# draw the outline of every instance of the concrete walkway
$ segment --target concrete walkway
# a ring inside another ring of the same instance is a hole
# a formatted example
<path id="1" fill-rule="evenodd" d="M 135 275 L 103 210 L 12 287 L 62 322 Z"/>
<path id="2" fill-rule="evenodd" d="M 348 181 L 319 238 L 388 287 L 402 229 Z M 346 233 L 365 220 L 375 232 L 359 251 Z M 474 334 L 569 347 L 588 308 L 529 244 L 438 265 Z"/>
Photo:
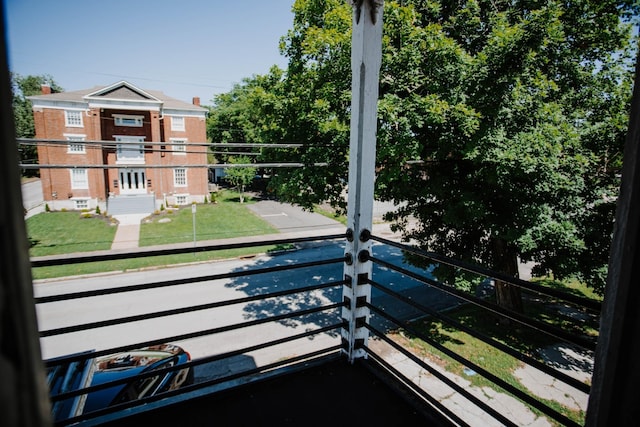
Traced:
<path id="1" fill-rule="evenodd" d="M 150 214 L 129 214 L 127 215 L 118 215 L 113 217 L 118 221 L 117 229 L 111 248 L 112 250 L 133 249 L 138 247 L 141 220 Z"/>

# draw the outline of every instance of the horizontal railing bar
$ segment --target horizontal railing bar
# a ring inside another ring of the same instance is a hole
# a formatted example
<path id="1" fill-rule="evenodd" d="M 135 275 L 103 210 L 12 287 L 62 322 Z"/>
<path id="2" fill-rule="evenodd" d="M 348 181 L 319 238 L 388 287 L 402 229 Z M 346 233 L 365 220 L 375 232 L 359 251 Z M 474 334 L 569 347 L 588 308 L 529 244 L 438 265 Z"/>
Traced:
<path id="1" fill-rule="evenodd" d="M 451 295 L 478 306 L 528 327 L 538 330 L 547 334 L 595 352 L 596 343 L 592 340 L 584 337 L 576 336 L 562 329 L 512 311 L 478 297 L 473 296 L 447 285 L 444 285 L 438 282 L 408 270 L 374 257 L 370 257 L 371 260 L 388 268 L 408 276 Z"/>
<path id="2" fill-rule="evenodd" d="M 249 270 L 194 277 L 134 285 L 70 293 L 35 298 L 35 303 L 40 304 L 107 295 L 160 288 L 224 279 L 264 274 L 275 272 L 299 269 L 341 262 L 343 262 L 345 258 L 334 258 L 330 259 L 294 264 L 289 264 L 278 266 L 268 267 Z"/>
<path id="3" fill-rule="evenodd" d="M 448 408 L 441 403 L 435 398 L 429 394 L 398 370 L 367 346 L 361 347 L 378 363 L 400 380 L 408 387 L 424 399 L 437 411 L 442 413 L 456 423 L 456 425 L 463 426 L 468 426 L 470 425 L 460 418 Z"/>
<path id="4" fill-rule="evenodd" d="M 138 374 L 134 376 L 115 380 L 79 389 L 56 394 L 50 396 L 50 401 L 54 402 L 93 392 L 128 383 L 132 381 L 157 376 L 159 372 L 170 372 L 182 370 L 186 368 L 190 368 L 240 355 L 304 338 L 342 328 L 344 322 L 334 324 L 313 330 L 282 338 L 224 353 L 205 357 L 182 364 L 164 368 L 160 371 L 152 371 Z M 85 360 L 95 358 L 95 355 L 91 354 Z"/>
<path id="5" fill-rule="evenodd" d="M 281 143 L 247 143 L 237 142 L 221 143 L 199 142 L 188 142 L 177 144 L 172 141 L 155 141 L 133 142 L 109 140 L 84 140 L 80 141 L 74 140 L 55 139 L 33 138 L 16 138 L 17 144 L 30 145 L 41 143 L 51 145 L 81 145 L 79 144 L 89 145 L 106 146 L 111 148 L 115 148 L 119 145 L 125 145 L 166 146 L 193 146 L 223 148 L 225 147 L 234 148 L 288 148 L 311 147 L 319 147 L 330 146 L 326 144 Z M 172 150 L 163 150 L 167 152 Z"/>
<path id="6" fill-rule="evenodd" d="M 379 315 L 389 320 L 405 329 L 411 334 L 419 338 L 456 361 L 461 364 L 471 369 L 486 379 L 500 387 L 511 394 L 556 420 L 561 422 L 565 425 L 578 427 L 579 425 L 561 413 L 532 397 L 516 387 L 476 364 L 432 339 L 406 323 L 399 320 L 369 303 L 365 305 Z"/>
<path id="7" fill-rule="evenodd" d="M 161 169 L 187 168 L 191 169 L 242 168 L 292 168 L 315 167 L 325 167 L 329 164 L 325 162 L 310 163 L 292 162 L 287 163 L 279 162 L 257 162 L 255 163 L 241 163 L 195 164 L 180 164 L 172 163 L 171 165 L 145 164 L 140 164 L 136 163 L 112 165 L 98 164 L 60 164 L 54 165 L 32 164 L 19 163 L 19 168 L 27 170 L 54 169 L 125 169 L 130 168 Z"/>
<path id="8" fill-rule="evenodd" d="M 590 386 L 575 378 L 553 368 L 525 354 L 520 352 L 497 340 L 481 332 L 467 326 L 441 313 L 402 295 L 372 280 L 368 280 L 369 284 L 387 294 L 390 295 L 419 310 L 443 321 L 450 325 L 454 326 L 468 334 L 517 359 L 544 372 L 557 379 L 587 394 L 590 392 Z"/>
<path id="9" fill-rule="evenodd" d="M 490 415 L 507 426 L 517 426 L 513 422 L 478 398 L 472 394 L 466 389 L 456 383 L 445 375 L 392 340 L 383 332 L 367 323 L 364 326 L 387 343 L 437 378 Z"/>
<path id="10" fill-rule="evenodd" d="M 596 300 L 567 293 L 559 290 L 537 285 L 531 282 L 510 276 L 476 265 L 457 260 L 441 255 L 429 252 L 397 242 L 376 236 L 371 236 L 372 240 L 402 249 L 413 254 L 455 267 L 480 275 L 492 278 L 533 292 L 561 299 L 581 306 L 599 313 L 602 307 L 602 303 Z"/>
<path id="11" fill-rule="evenodd" d="M 206 381 L 172 390 L 159 394 L 142 398 L 128 402 L 117 404 L 112 406 L 87 413 L 76 417 L 69 418 L 53 425 L 60 426 L 73 424 L 90 419 L 96 418 L 100 416 L 122 411 L 122 410 L 144 405 L 158 400 L 165 399 L 179 395 L 195 391 L 218 384 L 256 374 L 262 373 L 296 362 L 303 361 L 323 355 L 331 355 L 333 352 L 335 360 L 342 357 L 340 351 L 342 346 L 339 345 L 318 350 L 294 357 L 251 369 L 238 373 Z"/>
<path id="12" fill-rule="evenodd" d="M 209 252 L 232 249 L 236 249 L 259 246 L 267 246 L 283 244 L 309 242 L 323 240 L 329 240 L 342 239 L 346 238 L 346 233 L 319 236 L 247 241 L 243 242 L 211 245 L 195 245 L 186 243 L 181 247 L 173 246 L 169 248 L 159 249 L 155 246 L 148 249 L 140 249 L 136 251 L 120 252 L 115 252 L 107 250 L 94 252 L 88 255 L 69 254 L 44 256 L 31 258 L 31 268 L 64 265 L 92 262 L 97 262 L 156 256 L 173 255 L 187 253 L 192 253 Z"/>
<path id="13" fill-rule="evenodd" d="M 195 332 L 186 333 L 129 345 L 111 348 L 94 352 L 93 356 L 98 357 L 149 346 L 161 344 L 169 342 L 173 342 L 226 332 L 278 321 L 334 309 L 347 306 L 345 302 L 340 302 L 306 309 L 284 314 L 249 321 Z M 49 367 L 86 359 L 86 354 L 81 355 L 69 355 L 45 360 L 45 366 Z"/>
<path id="14" fill-rule="evenodd" d="M 292 289 L 240 298 L 168 310 L 118 318 L 108 320 L 89 323 L 40 331 L 39 335 L 42 338 L 104 327 L 112 326 L 140 321 L 205 310 L 266 299 L 301 293 L 343 285 L 349 282 L 345 280 L 341 280 L 322 284 L 309 286 L 302 288 Z"/>

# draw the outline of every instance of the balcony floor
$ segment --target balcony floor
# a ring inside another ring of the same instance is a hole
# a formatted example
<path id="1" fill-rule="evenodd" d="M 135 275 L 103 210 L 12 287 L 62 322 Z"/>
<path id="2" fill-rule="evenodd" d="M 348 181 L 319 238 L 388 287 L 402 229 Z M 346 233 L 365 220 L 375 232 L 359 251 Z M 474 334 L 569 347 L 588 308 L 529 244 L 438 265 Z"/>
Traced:
<path id="1" fill-rule="evenodd" d="M 351 365 L 344 359 L 337 359 L 304 369 L 210 395 L 204 396 L 119 419 L 101 425 L 113 427 L 122 427 L 147 425 L 232 426 L 343 426 L 351 425 L 394 426 L 442 426 L 449 425 L 424 403 L 417 403 L 413 397 L 386 379 L 381 369 L 369 362 L 361 362 Z"/>

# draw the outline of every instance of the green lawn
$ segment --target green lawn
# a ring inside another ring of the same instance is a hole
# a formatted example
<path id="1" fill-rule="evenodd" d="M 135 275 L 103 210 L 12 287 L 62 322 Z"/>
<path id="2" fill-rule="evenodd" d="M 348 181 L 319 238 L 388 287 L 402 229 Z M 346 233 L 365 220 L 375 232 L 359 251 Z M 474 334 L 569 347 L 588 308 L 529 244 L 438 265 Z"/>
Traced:
<path id="1" fill-rule="evenodd" d="M 116 230 L 110 219 L 102 216 L 94 216 L 87 218 L 77 212 L 47 212 L 27 219 L 27 231 L 31 244 L 30 253 L 33 257 L 110 249 Z M 278 233 L 278 231 L 246 208 L 246 204 L 239 204 L 236 193 L 225 191 L 218 197 L 218 203 L 197 205 L 196 212 L 196 237 L 198 241 Z M 276 249 L 275 245 L 250 248 L 163 256 L 93 263 L 88 263 L 37 268 L 32 271 L 34 279 L 38 279 L 97 273 L 107 271 L 124 271 L 150 267 L 254 255 Z M 193 216 L 191 206 L 187 206 L 169 213 L 166 209 L 149 217 L 148 222 L 142 222 L 140 234 L 140 246 L 149 246 L 193 241 Z M 169 218 L 168 222 L 160 221 Z"/>
<path id="2" fill-rule="evenodd" d="M 225 190 L 218 198 L 218 204 L 196 205 L 195 224 L 196 241 L 212 240 L 277 233 L 279 231 L 254 214 L 245 205 L 251 201 L 242 204 L 237 202 L 237 194 Z M 177 211 L 160 211 L 141 224 L 139 246 L 151 246 L 161 244 L 186 242 L 193 241 L 194 235 L 194 224 L 191 206 L 186 206 Z"/>
<path id="3" fill-rule="evenodd" d="M 77 212 L 46 212 L 26 219 L 26 224 L 30 246 L 30 256 L 43 256 L 110 249 L 117 228 L 110 224 L 109 219 L 101 216 L 95 216 L 86 218 Z"/>
<path id="4" fill-rule="evenodd" d="M 503 352 L 443 321 L 429 317 L 412 323 L 412 327 L 421 333 L 432 338 L 435 342 L 473 362 L 519 389 L 528 392 L 514 375 L 514 371 L 524 363 Z M 538 349 L 554 344 L 557 340 L 533 330 L 515 325 L 507 326 L 501 325 L 495 315 L 468 303 L 446 313 L 447 317 L 456 321 L 475 331 L 479 331 L 523 353 L 538 358 Z M 392 334 L 395 340 L 412 349 L 415 353 L 427 358 L 444 367 L 447 371 L 452 372 L 468 380 L 477 387 L 490 387 L 499 392 L 504 391 L 480 375 L 468 375 L 463 366 L 433 346 L 417 337 L 413 336 L 406 331 L 399 330 Z M 575 322 L 558 315 L 551 302 L 540 303 L 533 301 L 525 303 L 525 311 L 527 315 L 563 329 L 588 336 L 597 336 L 598 323 Z M 568 284 L 544 279 L 543 284 L 584 296 L 593 297 L 592 291 L 575 281 Z M 584 423 L 585 412 L 567 408 L 556 402 L 547 400 L 546 404 L 580 424 Z"/>

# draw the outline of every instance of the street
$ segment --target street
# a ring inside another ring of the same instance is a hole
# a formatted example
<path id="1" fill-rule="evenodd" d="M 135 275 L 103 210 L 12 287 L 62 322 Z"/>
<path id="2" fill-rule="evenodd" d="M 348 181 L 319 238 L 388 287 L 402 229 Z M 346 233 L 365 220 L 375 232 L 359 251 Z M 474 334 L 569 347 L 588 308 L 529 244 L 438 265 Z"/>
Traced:
<path id="1" fill-rule="evenodd" d="M 221 280 L 205 281 L 184 285 L 43 304 L 36 307 L 40 331 L 50 329 L 240 298 L 341 280 L 343 273 L 342 262 L 323 266 Z M 342 300 L 340 285 L 322 290 L 176 315 L 128 324 L 100 328 L 41 339 L 43 358 L 47 359 L 88 350 L 100 350 L 255 320 Z M 344 243 L 334 242 L 316 247 L 287 252 L 274 256 L 263 256 L 248 260 L 239 259 L 124 273 L 34 282 L 34 292 L 36 297 L 94 289 L 112 288 L 191 277 L 201 277 L 216 274 L 338 257 L 344 253 Z M 218 354 L 297 334 L 307 330 L 340 322 L 339 309 L 307 316 L 264 324 L 260 326 L 175 342 L 184 348 L 195 358 Z M 258 366 L 340 343 L 339 331 L 266 349 L 240 358 L 243 364 L 250 363 Z M 432 307 L 443 308 L 453 300 L 417 282 L 384 268 L 374 267 L 373 277 L 377 281 Z M 372 297 L 374 304 L 383 304 L 387 312 L 407 320 L 418 313 L 405 304 L 389 299 L 373 288 Z M 376 256 L 389 261 L 401 262 L 400 250 L 376 244 L 372 250 Z M 211 373 L 195 372 L 197 377 L 208 377 Z M 219 370 L 221 365 L 198 368 Z"/>

